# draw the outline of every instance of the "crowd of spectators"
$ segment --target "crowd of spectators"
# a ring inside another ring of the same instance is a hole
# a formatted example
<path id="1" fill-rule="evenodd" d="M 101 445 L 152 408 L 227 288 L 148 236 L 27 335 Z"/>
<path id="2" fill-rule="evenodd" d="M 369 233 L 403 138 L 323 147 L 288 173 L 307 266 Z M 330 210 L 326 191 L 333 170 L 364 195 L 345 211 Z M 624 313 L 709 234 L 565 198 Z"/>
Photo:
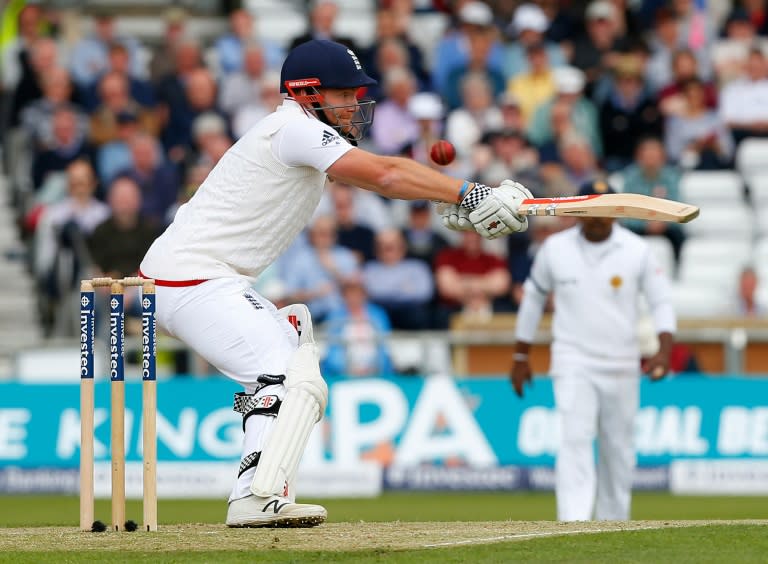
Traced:
<path id="1" fill-rule="evenodd" d="M 23 160 L 31 189 L 17 206 L 41 297 L 41 318 L 49 333 L 54 330 L 56 305 L 82 273 L 133 275 L 148 244 L 169 222 L 179 205 L 190 198 L 223 153 L 253 124 L 280 104 L 279 68 L 288 48 L 311 38 L 330 38 L 356 49 L 368 73 L 380 82 L 365 93 L 377 100 L 377 118 L 363 146 L 382 154 L 406 156 L 432 166 L 427 149 L 435 139 L 446 138 L 456 146 L 457 160 L 442 171 L 495 186 L 506 177 L 523 182 L 537 196 L 572 196 L 582 183 L 602 176 L 621 180 L 626 191 L 676 199 L 683 171 L 732 168 L 735 150 L 744 138 L 768 136 L 768 65 L 765 50 L 768 16 L 764 1 L 724 1 L 718 14 L 700 14 L 695 1 L 487 2 L 475 0 L 419 2 L 419 9 L 443 14 L 447 29 L 429 49 L 413 39 L 414 1 L 381 0 L 374 13 L 376 34 L 368 46 L 334 33 L 338 7 L 332 0 L 317 0 L 308 4 L 306 33 L 277 42 L 258 36 L 255 15 L 242 8 L 228 14 L 229 32 L 204 44 L 187 32 L 187 13 L 176 7 L 166 10 L 163 35 L 153 46 L 117 33 L 115 12 L 90 12 L 92 25 L 65 35 L 58 12 L 31 3 L 18 12 L 16 35 L 1 45 L 5 123 L 29 158 Z M 367 334 L 360 321 L 367 319 L 372 332 L 445 328 L 457 312 L 483 319 L 497 311 L 515 311 L 534 251 L 546 235 L 566 225 L 550 218 L 532 222 L 530 231 L 490 246 L 472 234 L 458 235 L 441 229 L 431 202 L 388 202 L 375 195 L 331 180 L 311 227 L 255 286 L 276 303 L 306 301 L 318 323 L 354 319 L 355 334 Z M 635 221 L 626 224 L 638 233 L 668 237 L 678 256 L 685 239 L 677 225 Z M 373 347 L 364 357 L 380 366 L 384 361 Z"/>

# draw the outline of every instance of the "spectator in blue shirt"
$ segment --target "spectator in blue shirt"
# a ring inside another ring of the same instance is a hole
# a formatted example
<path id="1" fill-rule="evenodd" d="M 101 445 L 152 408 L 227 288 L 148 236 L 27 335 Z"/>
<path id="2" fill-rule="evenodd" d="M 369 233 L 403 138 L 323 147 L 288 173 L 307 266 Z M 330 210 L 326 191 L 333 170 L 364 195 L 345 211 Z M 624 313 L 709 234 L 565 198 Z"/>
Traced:
<path id="1" fill-rule="evenodd" d="M 407 247 L 402 233 L 396 229 L 388 229 L 378 233 L 376 237 L 376 259 L 367 263 L 363 270 L 366 289 L 372 301 L 385 309 L 395 329 L 414 330 L 425 329 L 429 326 L 430 316 L 430 304 L 434 291 L 434 282 L 431 270 L 423 261 L 406 257 Z"/>
<path id="2" fill-rule="evenodd" d="M 261 46 L 267 66 L 274 69 L 280 69 L 284 56 L 283 50 L 275 43 L 266 39 L 258 38 L 254 30 L 254 19 L 251 13 L 244 9 L 239 9 L 230 13 L 229 20 L 231 31 L 217 40 L 215 44 L 215 51 L 220 72 L 223 75 L 243 70 L 243 55 L 245 46 L 256 42 Z"/>
<path id="3" fill-rule="evenodd" d="M 390 332 L 390 325 L 385 310 L 368 301 L 364 285 L 358 276 L 353 276 L 341 282 L 343 302 L 329 313 L 326 323 L 326 334 L 329 342 L 326 354 L 321 363 L 322 372 L 326 377 L 343 375 L 360 377 L 385 375 L 393 372 L 393 366 L 384 340 Z"/>
<path id="4" fill-rule="evenodd" d="M 341 304 L 340 283 L 358 271 L 358 264 L 356 256 L 352 251 L 337 244 L 336 221 L 330 216 L 318 216 L 308 229 L 308 245 L 297 249 L 290 264 L 284 269 L 284 279 L 288 302 L 305 303 L 310 310 L 314 321 L 319 324 L 325 320 L 332 310 L 339 308 Z"/>
<path id="5" fill-rule="evenodd" d="M 635 153 L 635 162 L 622 171 L 624 192 L 640 194 L 679 201 L 679 184 L 681 176 L 681 170 L 676 166 L 667 164 L 664 146 L 660 138 L 656 137 L 648 137 L 643 139 L 638 143 Z M 624 225 L 640 235 L 658 235 L 666 237 L 672 244 L 676 259 L 679 259 L 680 251 L 684 241 L 684 234 L 679 224 L 656 221 L 647 221 L 636 219 L 623 220 Z"/>

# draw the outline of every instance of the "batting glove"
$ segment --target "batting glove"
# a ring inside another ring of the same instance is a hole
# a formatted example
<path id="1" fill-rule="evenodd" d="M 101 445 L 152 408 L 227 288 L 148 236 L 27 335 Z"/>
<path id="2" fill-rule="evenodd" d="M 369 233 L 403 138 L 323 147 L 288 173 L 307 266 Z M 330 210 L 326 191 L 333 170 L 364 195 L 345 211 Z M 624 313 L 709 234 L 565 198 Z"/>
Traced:
<path id="1" fill-rule="evenodd" d="M 486 239 L 494 239 L 511 233 L 524 231 L 528 228 L 527 216 L 519 217 L 517 212 L 522 201 L 533 197 L 532 193 L 521 184 L 510 180 L 504 180 L 499 187 L 491 188 L 484 187 L 488 194 L 475 205 L 474 209 L 469 214 L 469 219 L 477 232 Z M 475 190 L 472 190 L 465 199 L 466 202 Z"/>
<path id="2" fill-rule="evenodd" d="M 442 207 L 441 214 L 443 225 L 449 229 L 457 231 L 469 231 L 474 229 L 472 223 L 469 219 L 470 210 L 457 204 L 446 204 Z"/>

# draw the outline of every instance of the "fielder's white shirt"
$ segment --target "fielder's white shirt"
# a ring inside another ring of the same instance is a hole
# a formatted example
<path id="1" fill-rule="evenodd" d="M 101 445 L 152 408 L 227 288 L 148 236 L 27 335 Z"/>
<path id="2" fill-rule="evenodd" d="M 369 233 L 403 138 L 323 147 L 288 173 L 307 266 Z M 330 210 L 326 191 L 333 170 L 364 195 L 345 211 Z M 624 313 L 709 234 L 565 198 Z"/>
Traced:
<path id="1" fill-rule="evenodd" d="M 536 255 L 529 278 L 525 282 L 523 299 L 518 315 L 516 339 L 525 342 L 532 343 L 549 292 L 554 294 L 553 334 L 551 372 L 556 374 L 570 363 L 588 364 L 596 368 L 630 373 L 639 367 L 640 354 L 637 334 L 638 318 L 638 294 L 645 294 L 656 332 L 675 332 L 676 322 L 668 279 L 643 238 L 614 223 L 610 237 L 605 241 L 597 243 L 588 242 L 581 233 L 581 227 L 577 226 L 548 237 Z"/>
<path id="2" fill-rule="evenodd" d="M 228 150 L 190 200 L 179 208 L 171 225 L 151 246 L 140 266 L 143 275 L 164 280 L 198 280 L 240 275 L 254 279 L 284 251 L 310 220 L 324 189 L 327 169 L 353 147 L 332 128 L 305 113 L 294 100 L 285 100 L 281 106 L 254 126 Z"/>

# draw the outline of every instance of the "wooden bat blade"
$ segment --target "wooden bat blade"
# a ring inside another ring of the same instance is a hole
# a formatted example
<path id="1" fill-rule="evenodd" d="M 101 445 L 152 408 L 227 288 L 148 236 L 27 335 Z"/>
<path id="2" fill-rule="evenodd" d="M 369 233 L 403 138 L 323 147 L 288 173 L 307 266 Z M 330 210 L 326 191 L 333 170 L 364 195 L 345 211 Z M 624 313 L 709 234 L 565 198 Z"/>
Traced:
<path id="1" fill-rule="evenodd" d="M 631 218 L 636 219 L 686 223 L 697 217 L 700 211 L 698 207 L 680 202 L 637 194 L 598 194 L 594 195 L 555 198 L 537 198 L 524 200 L 519 209 L 519 215 L 581 216 L 590 217 Z"/>

